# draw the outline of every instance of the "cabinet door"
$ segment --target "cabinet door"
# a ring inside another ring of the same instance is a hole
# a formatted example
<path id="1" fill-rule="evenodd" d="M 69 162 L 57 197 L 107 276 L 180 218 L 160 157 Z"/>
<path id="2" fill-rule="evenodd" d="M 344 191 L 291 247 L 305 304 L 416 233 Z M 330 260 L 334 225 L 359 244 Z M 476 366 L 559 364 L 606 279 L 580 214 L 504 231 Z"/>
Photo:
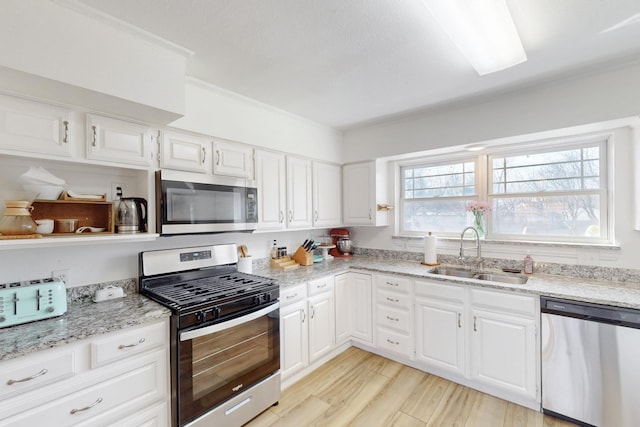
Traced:
<path id="1" fill-rule="evenodd" d="M 464 305 L 424 298 L 417 298 L 416 303 L 416 359 L 431 366 L 449 371 L 456 374 L 465 375 L 464 350 L 464 328 L 465 324 L 464 313 Z"/>
<path id="2" fill-rule="evenodd" d="M 373 343 L 372 294 L 372 279 L 371 275 L 356 273 L 349 273 L 349 305 L 348 309 L 350 317 L 350 335 L 354 338 L 367 343 Z"/>
<path id="3" fill-rule="evenodd" d="M 285 228 L 286 193 L 286 169 L 285 156 L 282 154 L 259 150 L 256 150 L 256 177 L 258 192 L 258 229 L 263 230 L 279 230 Z"/>
<path id="4" fill-rule="evenodd" d="M 367 162 L 365 163 L 353 164 L 343 166 L 343 215 L 344 225 L 375 225 L 375 166 L 373 162 Z"/>
<path id="5" fill-rule="evenodd" d="M 471 341 L 471 362 L 472 370 L 471 375 L 474 380 L 494 386 L 519 395 L 535 399 L 537 394 L 536 383 L 536 336 L 534 319 L 529 319 L 472 308 Z"/>
<path id="6" fill-rule="evenodd" d="M 333 304 L 333 298 L 331 293 L 326 293 L 309 298 L 308 302 L 309 308 L 309 361 L 312 362 L 326 354 L 333 349 L 335 341 L 334 311 Z"/>
<path id="7" fill-rule="evenodd" d="M 165 169 L 171 169 L 207 173 L 211 170 L 211 161 L 212 155 L 211 142 L 205 138 L 199 137 L 168 131 L 163 131 L 161 135 L 160 152 L 160 168 Z"/>
<path id="8" fill-rule="evenodd" d="M 213 146 L 214 150 L 214 158 L 213 173 L 219 175 L 231 176 L 250 179 L 254 179 L 254 165 L 253 148 L 242 144 L 231 141 L 214 140 Z"/>
<path id="9" fill-rule="evenodd" d="M 335 227 L 341 225 L 342 207 L 341 184 L 341 169 L 339 165 L 328 164 L 314 161 L 313 164 L 313 225 L 316 227 Z"/>
<path id="10" fill-rule="evenodd" d="M 281 308 L 280 313 L 281 364 L 281 374 L 283 379 L 302 369 L 309 364 L 306 300 L 296 302 Z"/>
<path id="11" fill-rule="evenodd" d="M 154 137 L 152 130 L 148 127 L 141 125 L 94 115 L 87 115 L 87 159 L 138 165 L 149 166 L 152 160 L 152 141 Z"/>
<path id="12" fill-rule="evenodd" d="M 351 273 L 347 273 L 335 276 L 335 286 L 334 290 L 335 300 L 335 311 L 336 345 L 342 344 L 348 340 L 350 336 L 350 327 L 349 323 L 350 311 L 355 301 L 350 295 L 351 286 L 350 279 Z"/>
<path id="13" fill-rule="evenodd" d="M 72 124 L 71 113 L 66 109 L 6 96 L 0 96 L 0 148 L 15 151 L 66 157 L 71 157 L 71 128 Z"/>
<path id="14" fill-rule="evenodd" d="M 287 228 L 310 228 L 312 225 L 312 173 L 310 160 L 287 156 Z"/>

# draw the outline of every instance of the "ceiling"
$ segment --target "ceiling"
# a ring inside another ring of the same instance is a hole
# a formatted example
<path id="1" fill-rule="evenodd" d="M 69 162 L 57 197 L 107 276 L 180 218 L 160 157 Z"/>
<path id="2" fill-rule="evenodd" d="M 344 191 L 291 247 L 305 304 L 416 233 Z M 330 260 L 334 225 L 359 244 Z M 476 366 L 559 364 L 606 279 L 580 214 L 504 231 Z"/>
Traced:
<path id="1" fill-rule="evenodd" d="M 83 3 L 193 51 L 187 66 L 188 75 L 314 121 L 340 129 L 346 129 L 406 113 L 495 94 L 624 62 L 640 59 L 640 0 L 506 0 L 528 56 L 527 62 L 497 73 L 479 76 L 434 21 L 420 0 L 78 0 Z"/>

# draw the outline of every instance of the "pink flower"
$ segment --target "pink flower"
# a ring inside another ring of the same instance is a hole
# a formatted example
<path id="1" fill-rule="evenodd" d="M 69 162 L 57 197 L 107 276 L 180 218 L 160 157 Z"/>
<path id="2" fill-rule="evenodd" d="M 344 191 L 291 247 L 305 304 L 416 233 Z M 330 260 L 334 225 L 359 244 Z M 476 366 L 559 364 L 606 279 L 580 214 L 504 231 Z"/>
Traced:
<path id="1" fill-rule="evenodd" d="M 475 215 L 479 213 L 482 213 L 487 212 L 492 210 L 490 204 L 486 202 L 482 201 L 478 201 L 476 202 L 471 202 L 466 205 L 466 211 L 471 212 Z"/>

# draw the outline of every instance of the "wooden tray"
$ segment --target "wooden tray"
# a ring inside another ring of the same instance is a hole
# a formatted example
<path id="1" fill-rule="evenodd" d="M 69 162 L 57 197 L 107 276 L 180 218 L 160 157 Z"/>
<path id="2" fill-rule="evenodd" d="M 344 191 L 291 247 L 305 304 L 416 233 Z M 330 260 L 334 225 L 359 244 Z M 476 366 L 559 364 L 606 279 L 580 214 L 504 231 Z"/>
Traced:
<path id="1" fill-rule="evenodd" d="M 0 240 L 4 240 L 25 239 L 30 239 L 41 238 L 44 237 L 40 234 L 36 234 L 18 235 L 1 235 L 0 233 Z"/>

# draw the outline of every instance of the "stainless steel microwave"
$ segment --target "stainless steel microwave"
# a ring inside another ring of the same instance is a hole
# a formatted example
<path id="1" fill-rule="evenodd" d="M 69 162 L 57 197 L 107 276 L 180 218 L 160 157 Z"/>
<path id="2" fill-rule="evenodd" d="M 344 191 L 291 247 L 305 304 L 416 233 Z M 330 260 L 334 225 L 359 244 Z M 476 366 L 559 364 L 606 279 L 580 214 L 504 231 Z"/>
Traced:
<path id="1" fill-rule="evenodd" d="M 254 181 L 245 179 L 166 170 L 156 171 L 156 202 L 157 230 L 163 235 L 230 232 L 228 231 L 252 231 L 256 229 L 258 220 L 257 203 L 257 190 Z"/>

